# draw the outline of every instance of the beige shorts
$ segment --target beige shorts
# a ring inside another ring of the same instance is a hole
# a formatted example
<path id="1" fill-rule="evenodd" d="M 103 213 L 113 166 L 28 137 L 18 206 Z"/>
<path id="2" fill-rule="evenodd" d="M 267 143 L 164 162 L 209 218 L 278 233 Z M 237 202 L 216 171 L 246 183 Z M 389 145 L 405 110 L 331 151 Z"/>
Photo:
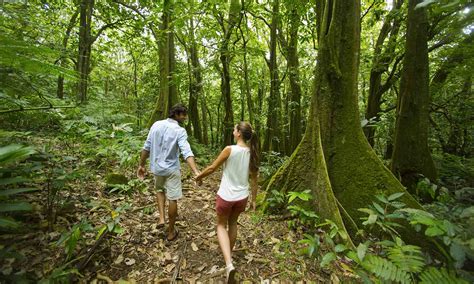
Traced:
<path id="1" fill-rule="evenodd" d="M 155 175 L 155 187 L 156 191 L 161 192 L 165 192 L 166 196 L 168 200 L 177 200 L 181 198 L 182 197 L 181 174 L 181 173 L 178 169 L 178 171 L 172 173 L 171 175 L 167 176 L 161 176 Z"/>

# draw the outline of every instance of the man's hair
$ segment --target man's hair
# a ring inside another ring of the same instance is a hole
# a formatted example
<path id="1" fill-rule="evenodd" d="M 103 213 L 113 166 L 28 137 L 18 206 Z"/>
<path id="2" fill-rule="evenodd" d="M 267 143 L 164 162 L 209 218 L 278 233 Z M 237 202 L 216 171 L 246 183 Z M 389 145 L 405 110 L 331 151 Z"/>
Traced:
<path id="1" fill-rule="evenodd" d="M 169 112 L 169 118 L 175 118 L 177 115 L 182 114 L 187 114 L 187 107 L 182 104 L 179 103 L 173 106 L 172 106 Z"/>

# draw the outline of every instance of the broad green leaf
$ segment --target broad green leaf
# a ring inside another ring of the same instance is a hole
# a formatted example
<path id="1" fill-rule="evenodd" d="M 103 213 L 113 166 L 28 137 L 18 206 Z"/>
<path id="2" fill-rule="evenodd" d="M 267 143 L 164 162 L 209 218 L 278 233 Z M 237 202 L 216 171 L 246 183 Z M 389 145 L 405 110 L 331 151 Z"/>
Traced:
<path id="1" fill-rule="evenodd" d="M 325 267 L 331 263 L 329 262 L 331 262 L 336 259 L 336 254 L 334 252 L 330 252 L 326 254 L 325 254 L 322 259 L 320 265 L 321 267 Z"/>
<path id="2" fill-rule="evenodd" d="M 344 251 L 347 250 L 347 246 L 343 244 L 339 244 L 337 245 L 336 245 L 334 249 L 336 253 L 339 253 Z"/>
<path id="3" fill-rule="evenodd" d="M 18 188 L 16 189 L 12 189 L 0 190 L 0 196 L 8 196 L 20 193 L 29 192 L 39 190 L 36 188 Z"/>
<path id="4" fill-rule="evenodd" d="M 406 193 L 402 192 L 398 192 L 398 193 L 391 194 L 388 198 L 388 201 L 392 201 L 397 199 L 404 195 Z"/>
<path id="5" fill-rule="evenodd" d="M 0 228 L 8 229 L 6 228 L 12 229 L 16 229 L 20 227 L 21 223 L 20 223 L 9 217 L 4 217 L 0 216 Z"/>
<path id="6" fill-rule="evenodd" d="M 11 162 L 18 161 L 22 160 L 34 153 L 36 152 L 33 148 L 21 145 L 13 144 L 12 145 L 4 146 L 5 147 L 0 147 L 0 165 L 5 165 Z"/>
<path id="7" fill-rule="evenodd" d="M 433 236 L 437 236 L 445 234 L 445 232 L 443 230 L 436 226 L 426 228 L 425 235 L 433 237 Z"/>
<path id="8" fill-rule="evenodd" d="M 19 176 L 11 178 L 1 178 L 0 181 L 0 185 L 4 185 L 13 184 L 22 183 L 30 181 L 29 179 Z"/>
<path id="9" fill-rule="evenodd" d="M 26 202 L 17 202 L 15 203 L 0 203 L 0 212 L 4 212 L 21 211 L 28 211 L 32 210 L 32 205 Z"/>
<path id="10" fill-rule="evenodd" d="M 357 248 L 357 256 L 360 261 L 363 261 L 364 257 L 365 257 L 368 246 L 364 243 L 360 243 Z"/>

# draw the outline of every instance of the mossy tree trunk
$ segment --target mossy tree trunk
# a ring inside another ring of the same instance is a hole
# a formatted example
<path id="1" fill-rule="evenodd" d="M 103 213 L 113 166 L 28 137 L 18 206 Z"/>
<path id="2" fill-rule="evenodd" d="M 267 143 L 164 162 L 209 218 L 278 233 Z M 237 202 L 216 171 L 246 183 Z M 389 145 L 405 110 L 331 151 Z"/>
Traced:
<path id="1" fill-rule="evenodd" d="M 148 123 L 148 127 L 158 120 L 166 118 L 170 107 L 178 102 L 178 97 L 174 81 L 175 59 L 175 52 L 174 35 L 172 21 L 173 0 L 164 0 L 163 7 L 162 21 L 160 27 L 158 40 L 160 72 L 160 92 L 154 109 Z"/>
<path id="2" fill-rule="evenodd" d="M 421 174 L 431 180 L 435 180 L 437 175 L 428 144 L 429 114 L 430 103 L 429 86 L 429 73 L 428 50 L 427 42 L 428 38 L 428 21 L 426 7 L 415 8 L 417 4 L 421 3 L 421 0 L 409 0 L 408 7 L 407 29 L 405 47 L 405 53 L 400 85 L 400 93 L 398 98 L 394 145 L 391 167 L 392 171 L 411 192 L 415 192 L 416 188 L 416 183 Z"/>
<path id="3" fill-rule="evenodd" d="M 288 161 L 272 178 L 266 191 L 275 190 L 285 193 L 310 189 L 314 195 L 313 204 L 314 208 L 321 217 L 331 219 L 342 228 L 347 228 L 350 236 L 354 238 L 363 214 L 356 209 L 369 206 L 377 194 L 384 193 L 388 195 L 397 192 L 406 192 L 404 188 L 377 156 L 366 140 L 360 125 L 357 98 L 357 82 L 360 34 L 360 1 L 320 0 L 318 6 L 320 27 L 318 32 L 319 50 L 310 116 L 304 137 Z M 418 204 L 408 193 L 401 199 L 411 207 L 419 208 Z"/>

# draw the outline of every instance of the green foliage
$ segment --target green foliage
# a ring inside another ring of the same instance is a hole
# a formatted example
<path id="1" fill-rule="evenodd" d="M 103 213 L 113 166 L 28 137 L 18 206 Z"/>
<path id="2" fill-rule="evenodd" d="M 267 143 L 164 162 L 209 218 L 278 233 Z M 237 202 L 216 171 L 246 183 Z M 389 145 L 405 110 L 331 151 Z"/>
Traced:
<path id="1" fill-rule="evenodd" d="M 16 198 L 16 195 L 29 192 L 36 190 L 35 188 L 28 188 L 18 187 L 21 183 L 29 182 L 30 180 L 20 175 L 14 176 L 19 173 L 21 165 L 16 164 L 25 159 L 36 152 L 34 149 L 30 147 L 19 145 L 8 145 L 0 148 L 0 184 L 2 188 L 0 191 L 0 231 L 20 229 L 21 223 L 10 216 L 18 211 L 29 211 L 33 209 L 30 203 Z"/>
<path id="2" fill-rule="evenodd" d="M 367 208 L 361 208 L 357 210 L 368 214 L 368 216 L 360 219 L 364 220 L 363 225 L 368 226 L 373 231 L 375 226 L 384 233 L 390 235 L 394 240 L 399 234 L 396 229 L 402 227 L 397 221 L 401 220 L 403 217 L 403 215 L 397 211 L 406 205 L 398 200 L 404 193 L 395 193 L 387 197 L 384 195 L 375 195 L 379 202 L 374 202 Z"/>
<path id="3" fill-rule="evenodd" d="M 269 207 L 272 208 L 279 208 L 283 207 L 286 203 L 286 198 L 285 194 L 277 190 L 273 189 L 268 193 L 269 195 L 270 196 L 266 198 L 266 202 L 267 202 Z"/>
<path id="4" fill-rule="evenodd" d="M 420 282 L 418 283 L 425 284 L 437 283 L 456 284 L 467 284 L 468 282 L 462 279 L 456 277 L 453 273 L 449 273 L 445 268 L 441 268 L 441 269 L 433 267 L 430 267 L 424 271 L 420 276 Z"/>
<path id="5" fill-rule="evenodd" d="M 92 226 L 88 222 L 87 220 L 81 220 L 81 222 L 75 225 L 68 231 L 62 234 L 61 238 L 56 242 L 56 245 L 59 246 L 63 245 L 65 250 L 66 256 L 66 260 L 69 261 L 75 252 L 78 244 L 83 238 L 83 233 L 92 230 Z"/>
<path id="6" fill-rule="evenodd" d="M 270 152 L 266 152 L 262 153 L 262 162 L 259 170 L 262 177 L 265 180 L 271 177 L 288 159 L 288 157 L 284 156 L 277 152 L 271 151 Z"/>
<path id="7" fill-rule="evenodd" d="M 386 259 L 375 255 L 368 255 L 362 265 L 366 270 L 372 273 L 376 276 L 384 280 L 389 281 L 394 281 L 398 283 L 410 283 L 410 275 L 405 271 L 404 271 L 399 267 L 393 263 Z"/>

